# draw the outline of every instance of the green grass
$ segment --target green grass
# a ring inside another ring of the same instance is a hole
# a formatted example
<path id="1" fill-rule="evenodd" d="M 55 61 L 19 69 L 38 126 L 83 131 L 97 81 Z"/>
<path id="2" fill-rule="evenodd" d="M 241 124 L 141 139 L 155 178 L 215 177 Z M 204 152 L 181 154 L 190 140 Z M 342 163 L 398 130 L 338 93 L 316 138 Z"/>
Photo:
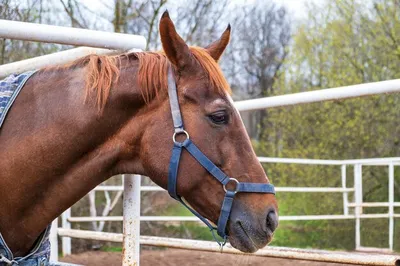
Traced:
<path id="1" fill-rule="evenodd" d="M 275 235 L 271 245 L 278 246 L 283 246 L 303 248 L 334 249 L 349 250 L 354 249 L 354 221 L 350 220 L 338 220 L 336 221 L 281 221 L 279 226 L 275 233 Z"/>
<path id="2" fill-rule="evenodd" d="M 172 216 L 192 216 L 192 213 L 186 208 L 183 205 L 179 204 L 174 204 L 169 206 L 161 212 L 161 215 Z"/>
<path id="3" fill-rule="evenodd" d="M 110 252 L 122 252 L 122 247 L 112 246 L 102 246 L 101 249 L 101 251 Z"/>

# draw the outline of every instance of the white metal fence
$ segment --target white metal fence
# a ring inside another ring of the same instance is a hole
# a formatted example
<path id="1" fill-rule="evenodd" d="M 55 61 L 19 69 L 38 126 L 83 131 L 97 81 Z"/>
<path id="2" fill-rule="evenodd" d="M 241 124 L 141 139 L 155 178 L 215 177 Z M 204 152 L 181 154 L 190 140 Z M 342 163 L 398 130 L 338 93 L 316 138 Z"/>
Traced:
<path id="1" fill-rule="evenodd" d="M 400 202 L 394 202 L 394 167 L 400 165 L 400 157 L 388 158 L 381 158 L 354 160 L 326 160 L 304 159 L 278 158 L 259 157 L 260 163 L 270 163 L 293 164 L 335 166 L 340 167 L 341 176 L 337 176 L 341 183 L 341 187 L 276 187 L 278 193 L 286 192 L 299 193 L 297 192 L 314 193 L 341 193 L 343 198 L 343 214 L 307 215 L 279 216 L 281 221 L 318 220 L 333 220 L 350 219 L 355 220 L 355 245 L 357 250 L 369 250 L 361 245 L 361 228 L 360 223 L 361 219 L 370 219 L 385 218 L 389 219 L 389 228 L 388 251 L 393 251 L 394 229 L 394 218 L 400 218 L 400 214 L 394 214 L 394 207 L 400 207 Z M 388 168 L 388 202 L 363 202 L 362 183 L 362 166 L 379 166 Z M 107 221 L 123 221 L 123 216 L 72 217 L 70 211 L 63 214 L 63 228 L 71 228 L 71 223 L 80 222 Z M 185 222 L 190 221 L 199 222 L 198 218 L 194 216 L 141 216 L 136 218 L 142 221 L 176 221 Z M 114 186 L 100 185 L 93 190 L 98 191 L 120 191 L 124 190 L 124 186 Z M 388 208 L 387 213 L 372 213 L 364 214 L 362 209 L 371 207 L 384 207 Z M 354 186 L 350 187 L 346 187 L 347 180 L 346 171 L 347 168 L 353 168 L 353 173 Z M 70 245 L 70 238 L 63 237 L 63 254 L 70 254 L 71 250 Z M 139 191 L 164 191 L 162 188 L 155 186 L 141 186 Z M 136 176 L 136 182 L 140 183 L 140 176 Z M 352 193 L 352 200 L 349 200 L 349 193 Z M 135 200 L 139 205 L 140 199 Z"/>

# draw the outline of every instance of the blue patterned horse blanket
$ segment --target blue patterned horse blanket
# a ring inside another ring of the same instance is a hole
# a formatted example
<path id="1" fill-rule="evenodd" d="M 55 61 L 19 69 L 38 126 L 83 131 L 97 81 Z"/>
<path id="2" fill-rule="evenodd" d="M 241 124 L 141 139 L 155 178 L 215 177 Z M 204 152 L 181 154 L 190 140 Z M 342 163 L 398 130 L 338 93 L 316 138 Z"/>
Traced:
<path id="1" fill-rule="evenodd" d="M 49 225 L 44 232 L 40 236 L 31 252 L 27 256 L 21 257 L 14 257 L 11 251 L 8 247 L 0 232 L 0 266 L 6 265 L 33 266 L 45 266 L 49 265 L 50 247 L 49 235 L 50 229 Z M 9 76 L 0 82 L 0 129 L 8 112 L 22 88 L 35 71 L 31 71 L 22 74 Z"/>
<path id="2" fill-rule="evenodd" d="M 37 241 L 34 247 L 29 254 L 23 257 L 14 257 L 11 251 L 8 247 L 0 232 L 0 266 L 47 266 L 52 265 L 49 263 L 50 253 L 50 240 L 49 242 L 50 224 L 46 229 L 41 235 Z"/>
<path id="3" fill-rule="evenodd" d="M 1 128 L 7 114 L 7 113 L 11 107 L 22 88 L 35 71 L 30 71 L 22 74 L 9 76 L 3 80 L 0 81 L 0 128 Z"/>
<path id="4" fill-rule="evenodd" d="M 28 255 L 21 257 L 14 257 L 11 250 L 10 250 L 0 232 L 0 266 L 67 266 L 69 265 L 74 266 L 76 264 L 58 263 L 53 263 L 49 262 L 50 254 L 50 243 L 49 238 L 51 223 L 39 237 L 31 251 Z M 19 93 L 27 81 L 36 71 L 30 71 L 22 74 L 9 76 L 3 80 L 0 81 L 0 130 L 7 114 Z"/>

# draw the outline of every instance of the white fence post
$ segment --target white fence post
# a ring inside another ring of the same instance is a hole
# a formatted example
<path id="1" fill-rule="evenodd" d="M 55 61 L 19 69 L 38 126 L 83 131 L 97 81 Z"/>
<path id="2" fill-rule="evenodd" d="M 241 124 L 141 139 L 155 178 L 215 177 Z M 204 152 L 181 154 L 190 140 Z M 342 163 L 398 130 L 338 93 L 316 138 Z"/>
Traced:
<path id="1" fill-rule="evenodd" d="M 63 256 L 70 255 L 71 253 L 71 238 L 69 237 L 62 237 L 62 254 Z M 71 210 L 69 207 L 62 215 L 62 228 L 69 229 L 71 229 L 71 224 L 68 220 L 71 216 Z"/>
<path id="2" fill-rule="evenodd" d="M 50 259 L 51 262 L 57 262 L 58 260 L 58 219 L 57 217 L 52 223 L 50 232 L 49 239 L 51 244 Z"/>
<path id="3" fill-rule="evenodd" d="M 123 206 L 123 236 L 123 266 L 139 266 L 140 240 L 140 197 L 141 175 L 123 175 L 124 183 Z"/>
<path id="4" fill-rule="evenodd" d="M 355 197 L 355 201 L 356 205 L 355 210 L 356 221 L 355 236 L 355 246 L 356 250 L 360 248 L 361 246 L 361 231 L 360 227 L 361 225 L 361 219 L 360 219 L 362 212 L 362 194 L 363 196 L 362 189 L 362 165 L 360 164 L 355 164 L 354 167 L 354 179 Z"/>
<path id="5" fill-rule="evenodd" d="M 344 215 L 348 215 L 349 214 L 348 207 L 348 192 L 344 191 L 343 191 L 343 211 Z M 341 168 L 342 189 L 346 189 L 346 165 L 342 165 Z"/>
<path id="6" fill-rule="evenodd" d="M 392 252 L 393 250 L 394 230 L 394 166 L 393 162 L 390 162 L 389 167 L 389 175 L 388 190 L 389 212 L 389 248 Z"/>

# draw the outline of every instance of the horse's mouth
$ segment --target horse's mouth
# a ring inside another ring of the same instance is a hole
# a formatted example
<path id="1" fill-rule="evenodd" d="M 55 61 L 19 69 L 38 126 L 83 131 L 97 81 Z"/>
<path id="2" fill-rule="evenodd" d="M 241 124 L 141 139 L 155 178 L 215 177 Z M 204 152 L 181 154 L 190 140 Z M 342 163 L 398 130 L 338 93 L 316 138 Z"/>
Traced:
<path id="1" fill-rule="evenodd" d="M 253 253 L 267 245 L 272 239 L 273 233 L 269 230 L 261 235 L 263 236 L 257 235 L 252 236 L 250 232 L 254 232 L 254 230 L 246 230 L 246 225 L 240 221 L 236 221 L 231 228 L 231 233 L 229 239 L 230 243 L 234 248 L 238 249 L 243 252 L 248 253 Z"/>
<path id="2" fill-rule="evenodd" d="M 252 250 L 254 249 L 255 251 L 254 252 L 258 250 L 259 248 L 254 242 L 251 237 L 251 236 L 248 235 L 246 231 L 243 227 L 242 223 L 240 221 L 238 222 L 239 228 L 243 231 L 243 235 L 247 238 L 248 241 L 246 242 L 250 242 L 251 246 L 250 249 Z"/>

